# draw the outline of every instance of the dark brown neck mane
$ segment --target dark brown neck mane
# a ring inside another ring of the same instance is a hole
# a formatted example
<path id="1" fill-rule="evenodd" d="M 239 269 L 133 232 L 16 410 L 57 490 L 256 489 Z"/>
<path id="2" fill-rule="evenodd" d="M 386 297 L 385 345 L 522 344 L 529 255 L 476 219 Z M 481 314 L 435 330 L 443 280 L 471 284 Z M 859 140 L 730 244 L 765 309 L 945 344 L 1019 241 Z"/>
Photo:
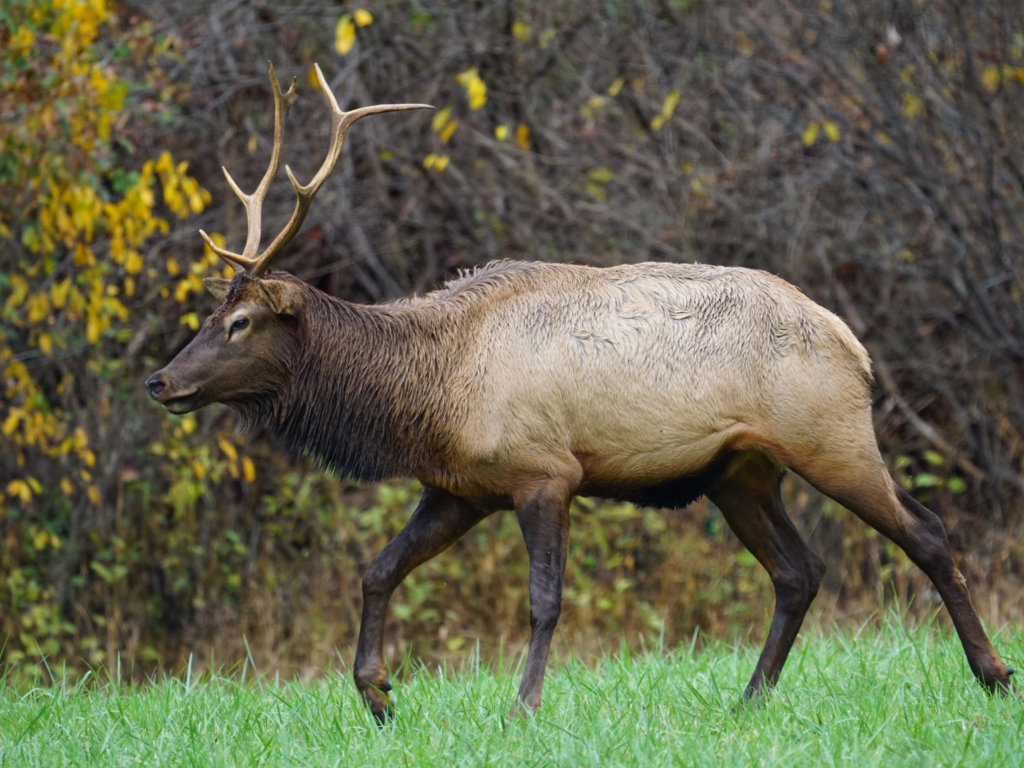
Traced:
<path id="1" fill-rule="evenodd" d="M 452 360 L 435 325 L 437 314 L 394 310 L 386 306 L 363 306 L 343 302 L 307 286 L 304 305 L 296 320 L 299 354 L 291 368 L 291 389 L 274 402 L 274 397 L 241 410 L 250 426 L 270 426 L 292 453 L 312 456 L 322 467 L 362 481 L 377 481 L 391 477 L 415 474 L 418 469 L 434 464 L 448 446 L 456 415 L 444 392 L 444 375 Z"/>

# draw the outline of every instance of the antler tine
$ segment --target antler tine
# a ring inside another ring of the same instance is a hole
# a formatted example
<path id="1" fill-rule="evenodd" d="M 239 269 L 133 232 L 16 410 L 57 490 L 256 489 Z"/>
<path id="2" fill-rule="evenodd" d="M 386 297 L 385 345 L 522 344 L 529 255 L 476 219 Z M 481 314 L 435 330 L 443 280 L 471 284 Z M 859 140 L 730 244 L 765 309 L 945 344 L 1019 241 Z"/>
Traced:
<path id="1" fill-rule="evenodd" d="M 226 250 L 217 245 L 207 233 L 200 229 L 199 233 L 210 248 L 215 253 L 227 261 L 238 271 L 245 271 L 255 265 L 255 261 L 241 255 Z"/>
<path id="2" fill-rule="evenodd" d="M 298 232 L 305 218 L 313 198 L 334 168 L 340 155 L 347 131 L 352 124 L 364 116 L 385 112 L 418 109 L 434 109 L 431 105 L 417 104 L 375 105 L 344 112 L 339 107 L 335 97 L 317 64 L 314 64 L 320 89 L 324 95 L 332 114 L 332 134 L 327 156 L 322 165 L 311 181 L 305 187 L 297 182 L 290 168 L 286 165 L 286 172 L 296 194 L 296 204 L 288 224 L 256 260 L 251 272 L 254 277 L 265 273 L 272 260 Z"/>
<path id="3" fill-rule="evenodd" d="M 262 226 L 261 209 L 274 177 L 279 167 L 282 145 L 284 119 L 297 97 L 296 89 L 297 77 L 293 79 L 288 91 L 282 95 L 272 62 L 268 62 L 269 75 L 275 104 L 275 121 L 273 147 L 270 163 L 259 185 L 252 194 L 245 194 L 233 179 L 225 167 L 222 170 L 229 185 L 245 206 L 247 218 L 247 233 L 246 242 L 242 254 L 236 254 L 219 247 L 203 231 L 199 232 L 213 251 L 237 268 L 249 270 L 258 265 L 258 260 L 253 259 L 259 247 Z"/>

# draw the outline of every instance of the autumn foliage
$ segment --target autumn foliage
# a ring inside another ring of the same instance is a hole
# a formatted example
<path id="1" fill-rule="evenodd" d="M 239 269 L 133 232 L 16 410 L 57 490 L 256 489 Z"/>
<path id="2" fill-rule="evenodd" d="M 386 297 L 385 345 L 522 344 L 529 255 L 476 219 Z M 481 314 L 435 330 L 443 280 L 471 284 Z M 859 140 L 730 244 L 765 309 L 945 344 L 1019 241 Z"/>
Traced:
<path id="1" fill-rule="evenodd" d="M 983 15 L 955 2 L 694 2 L 348 5 L 184 0 L 142 12 L 99 0 L 43 0 L 0 5 L 0 495 L 0 628 L 4 659 L 29 672 L 60 658 L 76 669 L 173 667 L 217 649 L 228 664 L 252 652 L 263 666 L 316 670 L 355 636 L 362 568 L 408 515 L 416 493 L 409 485 L 356 489 L 277 452 L 265 439 L 238 436 L 231 413 L 218 407 L 180 418 L 147 402 L 140 381 L 182 347 L 214 304 L 201 290 L 204 275 L 233 273 L 194 234 L 201 225 L 219 244 L 244 238 L 244 216 L 219 173 L 222 164 L 249 190 L 263 172 L 273 123 L 265 64 L 271 58 L 283 80 L 298 76 L 300 96 L 286 126 L 285 162 L 303 179 L 321 162 L 328 126 L 311 66 L 319 62 L 343 106 L 402 101 L 434 103 L 437 111 L 361 122 L 281 265 L 325 291 L 353 301 L 376 301 L 434 288 L 458 268 L 502 257 L 608 264 L 646 260 L 690 260 L 764 268 L 781 275 L 844 318 L 869 348 L 876 364 L 876 424 L 895 477 L 943 515 L 986 618 L 1020 616 L 1024 586 L 1024 13 L 1016 3 L 996 2 Z M 706 504 L 672 515 L 584 501 L 576 506 L 563 627 L 579 641 L 621 631 L 635 644 L 646 634 L 760 632 L 771 585 Z M 395 597 L 395 659 L 410 649 L 426 657 L 458 651 L 464 643 L 522 639 L 526 624 L 525 558 L 513 517 L 487 520 L 452 551 L 415 573 Z M 794 477 L 785 486 L 790 513 L 829 563 L 825 616 L 858 614 L 890 596 L 926 613 L 935 608 L 929 589 L 905 558 Z M 294 201 L 282 174 L 263 208 L 267 231 L 283 227 Z"/>

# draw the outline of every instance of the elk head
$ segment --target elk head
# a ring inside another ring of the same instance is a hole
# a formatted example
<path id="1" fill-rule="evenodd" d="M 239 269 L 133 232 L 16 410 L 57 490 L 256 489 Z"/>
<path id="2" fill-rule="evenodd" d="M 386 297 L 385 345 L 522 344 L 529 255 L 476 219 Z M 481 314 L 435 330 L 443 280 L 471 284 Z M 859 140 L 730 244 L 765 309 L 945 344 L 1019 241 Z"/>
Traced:
<path id="1" fill-rule="evenodd" d="M 185 413 L 217 401 L 243 408 L 285 390 L 300 340 L 296 320 L 308 287 L 285 272 L 267 273 L 271 262 L 298 233 L 315 195 L 336 165 L 348 128 L 356 121 L 370 114 L 433 107 L 421 104 L 376 105 L 342 112 L 318 65 L 314 65 L 320 88 L 332 113 L 332 130 L 329 150 L 322 166 L 307 185 L 300 185 L 287 165 L 285 170 L 298 199 L 289 222 L 264 251 L 257 255 L 261 237 L 261 208 L 280 163 L 283 121 L 295 99 L 295 78 L 287 92 L 282 95 L 272 64 L 268 65 L 275 106 L 274 140 L 270 164 L 257 189 L 247 196 L 223 168 L 227 182 L 246 207 L 247 239 L 241 255 L 219 247 L 203 230 L 199 231 L 209 247 L 237 270 L 232 281 L 207 277 L 204 284 L 223 303 L 205 322 L 194 339 L 164 368 L 145 381 L 150 396 L 173 413 Z"/>

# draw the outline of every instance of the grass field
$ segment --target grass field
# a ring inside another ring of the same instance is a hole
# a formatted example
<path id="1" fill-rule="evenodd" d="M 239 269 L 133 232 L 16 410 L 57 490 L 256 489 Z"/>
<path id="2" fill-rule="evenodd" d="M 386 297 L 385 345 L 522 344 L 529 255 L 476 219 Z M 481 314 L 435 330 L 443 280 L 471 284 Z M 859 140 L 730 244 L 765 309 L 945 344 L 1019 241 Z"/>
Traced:
<path id="1" fill-rule="evenodd" d="M 1019 698 L 988 697 L 972 679 L 957 639 L 928 628 L 905 631 L 898 616 L 878 628 L 823 633 L 811 630 L 791 656 L 775 695 L 764 706 L 732 710 L 757 658 L 755 647 L 718 644 L 694 654 L 687 649 L 634 655 L 624 652 L 588 666 L 571 660 L 549 669 L 543 709 L 534 720 L 508 723 L 505 718 L 518 681 L 515 668 L 492 672 L 471 661 L 458 673 L 418 670 L 396 688 L 397 724 L 379 730 L 357 700 L 349 675 L 333 672 L 317 683 L 282 683 L 241 673 L 198 680 L 167 680 L 139 689 L 67 684 L 18 690 L 6 682 L 0 701 L 0 766 L 96 765 L 189 766 L 425 766 L 429 765 L 562 766 L 835 766 L 1024 766 L 1024 705 Z M 1024 631 L 996 632 L 997 647 L 1018 668 L 1024 665 Z"/>

